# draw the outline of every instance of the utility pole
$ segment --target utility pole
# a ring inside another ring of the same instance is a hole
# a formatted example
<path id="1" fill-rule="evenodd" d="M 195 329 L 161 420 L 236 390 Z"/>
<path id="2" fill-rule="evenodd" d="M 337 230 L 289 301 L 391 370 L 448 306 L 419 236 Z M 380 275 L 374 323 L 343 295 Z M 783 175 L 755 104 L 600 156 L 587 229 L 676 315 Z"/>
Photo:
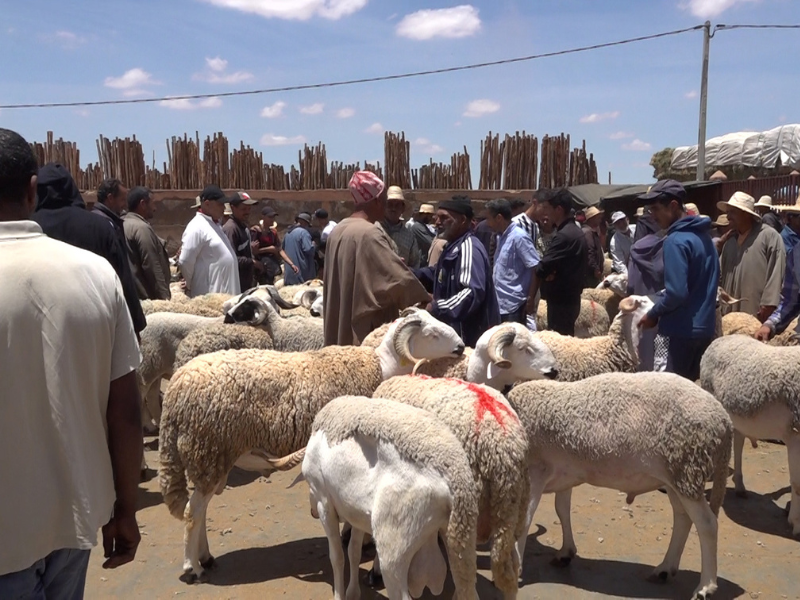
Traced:
<path id="1" fill-rule="evenodd" d="M 703 28 L 704 35 L 703 48 L 702 74 L 701 79 L 699 124 L 698 133 L 698 149 L 696 178 L 699 182 L 705 180 L 705 154 L 708 88 L 708 74 L 711 31 L 711 25 L 710 21 L 706 21 Z"/>

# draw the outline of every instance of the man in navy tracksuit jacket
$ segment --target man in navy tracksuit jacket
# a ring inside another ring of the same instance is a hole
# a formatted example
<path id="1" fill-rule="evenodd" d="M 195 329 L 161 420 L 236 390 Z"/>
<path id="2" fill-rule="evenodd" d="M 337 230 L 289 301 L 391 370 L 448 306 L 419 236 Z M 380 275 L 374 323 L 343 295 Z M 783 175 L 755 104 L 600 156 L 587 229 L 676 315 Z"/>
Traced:
<path id="1" fill-rule="evenodd" d="M 708 217 L 686 216 L 684 209 L 685 190 L 678 181 L 666 180 L 655 183 L 650 192 L 638 197 L 651 205 L 652 215 L 667 232 L 663 247 L 665 293 L 662 298 L 649 312 L 640 325 L 646 328 L 658 325 L 660 334 L 668 338 L 668 351 L 667 370 L 694 381 L 699 378 L 700 360 L 715 334 L 716 299 L 720 273 L 719 258 L 709 233 L 711 222 Z"/>
<path id="2" fill-rule="evenodd" d="M 454 328 L 466 345 L 474 347 L 480 336 L 488 329 L 500 323 L 499 308 L 494 288 L 490 264 L 485 248 L 470 230 L 473 213 L 470 200 L 462 195 L 439 204 L 436 216 L 437 225 L 447 243 L 436 266 L 418 269 L 413 272 L 427 288 L 433 291 L 433 297 L 428 309 L 433 316 Z"/>

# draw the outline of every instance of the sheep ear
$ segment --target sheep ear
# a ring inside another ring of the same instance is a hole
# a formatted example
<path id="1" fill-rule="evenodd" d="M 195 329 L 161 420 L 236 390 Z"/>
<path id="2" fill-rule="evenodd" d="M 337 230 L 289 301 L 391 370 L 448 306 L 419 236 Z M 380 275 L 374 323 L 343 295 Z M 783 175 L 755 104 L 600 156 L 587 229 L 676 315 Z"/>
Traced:
<path id="1" fill-rule="evenodd" d="M 624 314 L 628 314 L 633 312 L 641 305 L 641 301 L 635 297 L 628 297 L 621 300 L 619 307 L 620 312 Z"/>
<path id="2" fill-rule="evenodd" d="M 496 363 L 489 361 L 488 366 L 487 364 L 486 380 L 490 381 L 497 377 L 501 374 L 502 367 L 498 364 L 494 364 Z"/>
<path id="3" fill-rule="evenodd" d="M 315 288 L 304 292 L 301 298 L 301 305 L 306 308 L 310 309 L 314 302 L 318 296 L 318 292 Z"/>

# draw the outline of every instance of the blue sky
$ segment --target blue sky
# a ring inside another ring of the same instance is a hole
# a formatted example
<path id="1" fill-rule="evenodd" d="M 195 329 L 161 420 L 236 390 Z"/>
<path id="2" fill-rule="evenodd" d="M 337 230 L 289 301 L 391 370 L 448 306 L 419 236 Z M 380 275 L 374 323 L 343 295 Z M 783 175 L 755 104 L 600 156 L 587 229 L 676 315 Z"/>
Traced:
<path id="1" fill-rule="evenodd" d="M 714 23 L 800 23 L 799 0 L 277 0 L 121 0 L 107 1 L 0 0 L 0 104 L 78 101 L 230 92 L 408 72 L 541 53 L 689 27 L 709 19 Z M 401 81 L 246 97 L 135 105 L 0 111 L 0 126 L 14 129 L 30 140 L 44 140 L 47 129 L 80 145 L 82 163 L 96 160 L 95 141 L 100 133 L 109 138 L 136 135 L 143 144 L 148 163 L 154 150 L 158 164 L 165 160 L 168 136 L 223 131 L 232 145 L 242 141 L 264 152 L 265 161 L 290 165 L 304 141 L 326 143 L 329 161 L 383 160 L 383 130 L 404 131 L 412 143 L 412 167 L 434 160 L 445 161 L 466 144 L 473 158 L 473 183 L 477 185 L 479 144 L 488 132 L 526 131 L 537 135 L 570 133 L 575 146 L 584 138 L 597 160 L 602 182 L 611 170 L 614 182 L 651 182 L 650 155 L 661 148 L 696 143 L 702 33 L 694 32 L 666 39 L 506 66 Z M 800 78 L 797 71 L 800 31 L 720 31 L 712 41 L 707 136 L 800 122 Z"/>

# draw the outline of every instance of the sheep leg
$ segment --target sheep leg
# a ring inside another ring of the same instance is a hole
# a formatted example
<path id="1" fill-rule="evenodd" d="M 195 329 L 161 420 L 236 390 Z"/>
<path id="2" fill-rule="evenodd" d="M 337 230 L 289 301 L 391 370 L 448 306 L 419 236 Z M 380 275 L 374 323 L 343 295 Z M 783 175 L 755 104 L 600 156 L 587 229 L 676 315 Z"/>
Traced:
<path id="1" fill-rule="evenodd" d="M 718 522 L 704 496 L 696 500 L 690 499 L 683 496 L 678 496 L 684 508 L 697 529 L 701 550 L 701 569 L 700 582 L 693 595 L 692 599 L 708 599 L 717 589 L 717 558 Z"/>
<path id="2" fill-rule="evenodd" d="M 678 495 L 671 487 L 667 487 L 667 491 L 673 511 L 673 529 L 667 552 L 664 559 L 660 565 L 655 568 L 651 577 L 655 580 L 665 580 L 670 577 L 674 577 L 678 571 L 681 557 L 691 529 L 692 522 L 683 505 Z"/>
<path id="3" fill-rule="evenodd" d="M 201 513 L 200 517 L 203 525 L 200 529 L 200 543 L 199 560 L 202 567 L 206 570 L 212 569 L 215 565 L 215 560 L 210 551 L 206 527 L 207 513 L 209 503 L 205 503 L 201 508 Z M 208 497 L 210 501 L 214 494 L 209 494 Z"/>
<path id="4" fill-rule="evenodd" d="M 785 440 L 787 448 L 790 477 L 791 493 L 791 505 L 788 518 L 790 524 L 793 528 L 793 536 L 800 536 L 800 435 L 795 433 L 789 438 Z"/>
<path id="5" fill-rule="evenodd" d="M 149 427 L 145 425 L 145 431 L 149 433 L 157 433 L 160 427 L 161 409 L 161 394 L 160 387 L 161 381 L 160 379 L 153 383 L 150 387 L 145 398 L 143 398 L 143 413 L 147 413 L 151 420 Z"/>
<path id="6" fill-rule="evenodd" d="M 389 600 L 411 600 L 408 585 L 408 576 L 412 554 L 409 552 L 405 552 L 395 557 L 393 553 L 389 553 L 389 557 L 384 556 L 383 562 L 384 566 L 384 579 Z"/>
<path id="7" fill-rule="evenodd" d="M 207 507 L 214 493 L 203 494 L 196 488 L 191 497 L 184 514 L 185 527 L 184 538 L 184 571 L 188 576 L 189 581 L 203 580 L 205 572 L 201 562 L 203 539 L 206 535 L 206 527 L 205 516 Z"/>
<path id="8" fill-rule="evenodd" d="M 373 562 L 372 568 L 368 571 L 367 583 L 369 587 L 373 588 L 377 587 L 383 583 L 379 554 L 376 552 Z"/>
<path id="9" fill-rule="evenodd" d="M 532 521 L 536 511 L 545 487 L 547 478 L 547 469 L 544 467 L 538 467 L 529 469 L 530 491 L 524 529 L 517 541 L 517 558 L 519 566 L 519 571 L 518 575 L 521 575 L 525 548 Z"/>
<path id="10" fill-rule="evenodd" d="M 566 490 L 555 493 L 555 509 L 562 526 L 562 547 L 556 554 L 553 564 L 560 566 L 568 566 L 577 552 L 572 530 L 571 525 L 571 501 L 572 487 Z"/>
<path id="11" fill-rule="evenodd" d="M 317 506 L 317 510 L 322 524 L 329 542 L 329 556 L 333 572 L 334 584 L 334 600 L 343 600 L 345 592 L 344 581 L 344 577 L 345 557 L 341 542 L 338 517 L 334 508 L 331 503 L 325 500 L 319 500 Z"/>
<path id="12" fill-rule="evenodd" d="M 359 570 L 362 551 L 364 532 L 352 527 L 348 548 L 348 558 L 350 565 L 350 575 L 346 593 L 346 600 L 359 600 L 360 596 Z"/>
<path id="13" fill-rule="evenodd" d="M 734 430 L 734 472 L 733 477 L 736 496 L 744 498 L 747 494 L 743 481 L 742 466 L 742 460 L 745 438 L 744 434 L 737 430 Z"/>

